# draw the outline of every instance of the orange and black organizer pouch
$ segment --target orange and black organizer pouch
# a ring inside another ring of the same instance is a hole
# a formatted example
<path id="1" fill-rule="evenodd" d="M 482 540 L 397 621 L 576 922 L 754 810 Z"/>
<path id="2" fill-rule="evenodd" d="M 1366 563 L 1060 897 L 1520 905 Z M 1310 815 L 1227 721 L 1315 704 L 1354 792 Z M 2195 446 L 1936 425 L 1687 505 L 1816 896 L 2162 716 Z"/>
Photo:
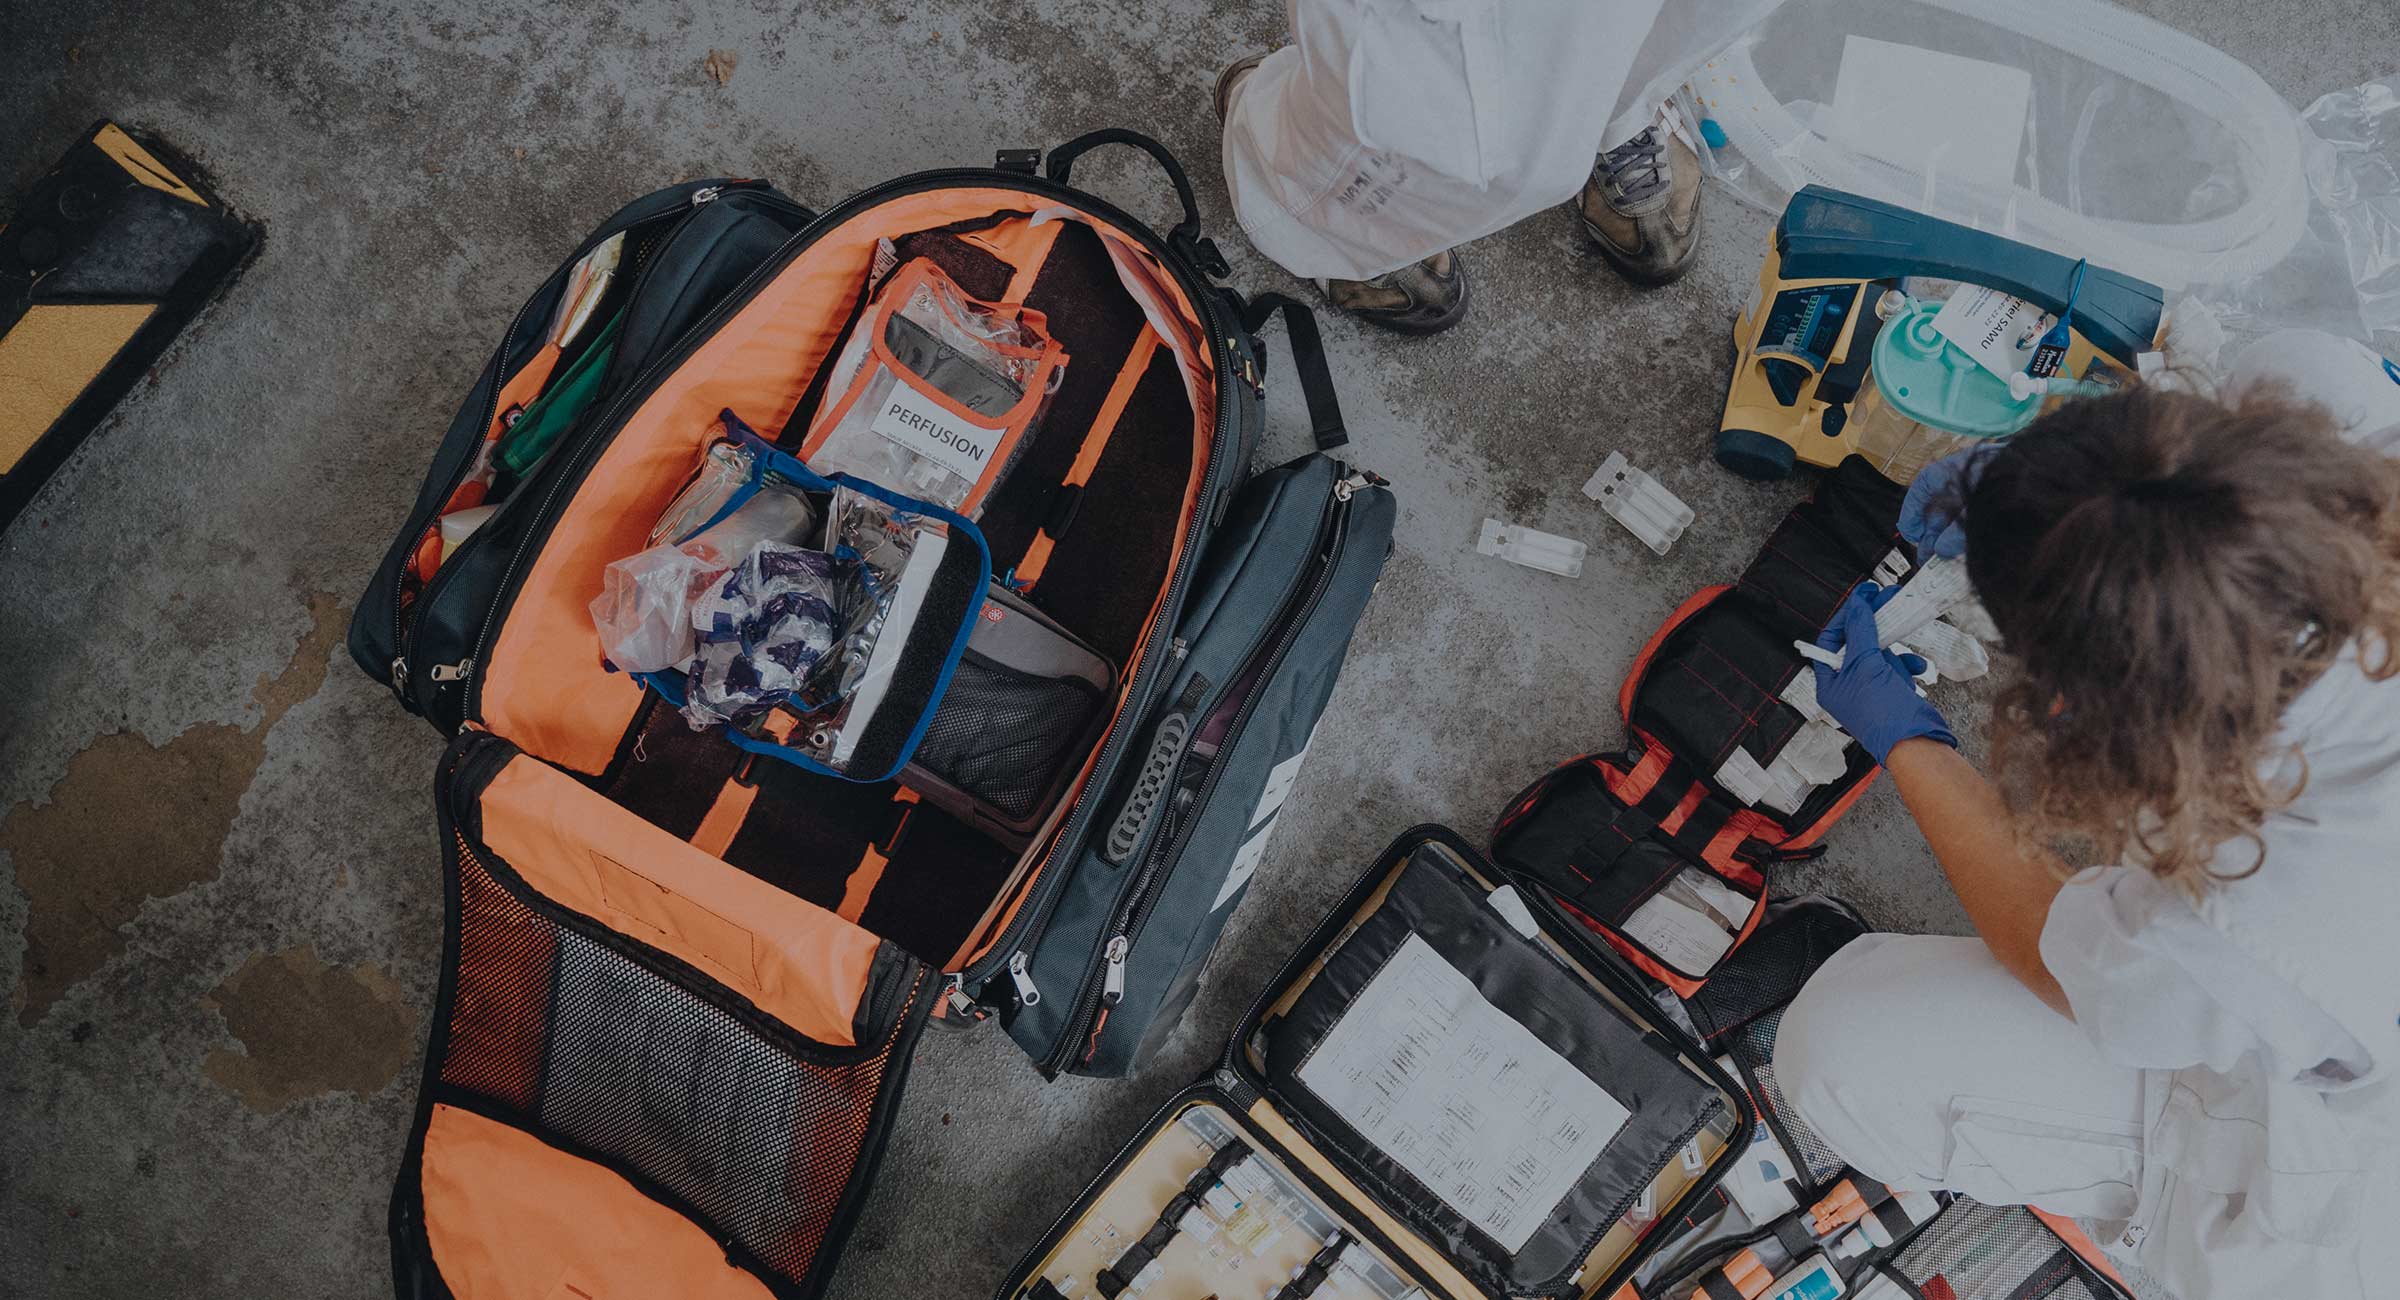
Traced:
<path id="1" fill-rule="evenodd" d="M 1791 509 L 1735 585 L 1706 588 L 1686 601 L 1650 639 L 1619 692 L 1631 742 L 1625 752 L 1584 755 L 1557 767 L 1511 800 L 1493 832 L 1493 856 L 1502 866 L 1547 892 L 1639 970 L 1688 998 L 1758 926 L 1776 863 L 1815 854 L 1818 839 L 1861 796 L 1880 770 L 1862 747 L 1848 745 L 1843 776 L 1817 787 L 1790 812 L 1743 802 L 1714 775 L 1739 750 L 1762 765 L 1772 763 L 1805 722 L 1783 695 L 1793 678 L 1812 670 L 1791 643 L 1814 640 L 1852 589 L 1895 555 L 1901 489 L 1855 457 L 1828 475 L 1814 498 Z M 1670 950 L 1635 917 L 1665 890 L 1680 887 L 1722 904 L 1734 926 L 1721 951 L 1702 945 Z"/>

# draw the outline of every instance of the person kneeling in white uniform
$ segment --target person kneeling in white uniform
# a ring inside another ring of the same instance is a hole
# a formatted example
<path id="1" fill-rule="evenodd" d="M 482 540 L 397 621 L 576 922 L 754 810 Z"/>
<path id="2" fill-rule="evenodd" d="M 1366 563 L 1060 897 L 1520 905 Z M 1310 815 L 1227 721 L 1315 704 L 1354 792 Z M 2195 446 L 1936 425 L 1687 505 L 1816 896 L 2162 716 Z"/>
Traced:
<path id="1" fill-rule="evenodd" d="M 1257 249 L 1296 275 L 1316 280 L 1336 307 L 1403 333 L 1430 333 L 1457 323 L 1468 307 L 1467 280 L 1454 248 L 1574 195 L 1585 233 L 1619 272 L 1640 284 L 1665 284 L 1688 269 L 1698 237 L 1700 164 L 1695 148 L 1661 111 L 1687 72 L 1765 16 L 1778 0 L 1287 0 L 1291 45 L 1229 65 L 1216 85 L 1226 178 L 1238 220 Z"/>
<path id="2" fill-rule="evenodd" d="M 2283 335 L 2245 354 L 2231 401 L 2153 388 L 2071 403 L 2000 446 L 1935 464 L 1912 487 L 1901 530 L 1924 553 L 1964 554 L 1975 588 L 2017 666 L 1994 707 L 1997 787 L 1954 751 L 1942 719 L 1871 640 L 1873 593 L 1855 593 L 1823 643 L 1849 646 L 1842 670 L 1820 672 L 1819 700 L 1886 765 L 1981 938 L 1869 935 L 1841 951 L 1812 979 L 1783 1019 L 1774 1065 L 1794 1111 L 1837 1153 L 1872 1178 L 2103 1221 L 2104 1242 L 2188 1300 L 2379 1300 L 2400 1291 L 2400 741 L 2400 468 L 2380 454 L 2400 439 L 2400 367 L 2329 336 Z M 2106 863 L 2069 874 L 2051 846 L 2080 843 Z"/>

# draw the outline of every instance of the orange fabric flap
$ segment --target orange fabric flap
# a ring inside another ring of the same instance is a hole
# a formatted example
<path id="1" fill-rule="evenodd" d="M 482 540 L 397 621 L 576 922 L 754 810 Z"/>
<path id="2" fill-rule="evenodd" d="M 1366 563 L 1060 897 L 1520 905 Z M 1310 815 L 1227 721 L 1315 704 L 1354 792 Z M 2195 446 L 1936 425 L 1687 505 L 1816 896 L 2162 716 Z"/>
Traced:
<path id="1" fill-rule="evenodd" d="M 724 1252 L 699 1226 L 641 1192 L 617 1173 L 552 1147 L 532 1135 L 455 1106 L 435 1105 L 425 1134 L 421 1166 L 425 1229 L 435 1264 L 456 1300 L 643 1300 L 666 1295 L 685 1300 L 772 1300 L 772 1293 L 755 1276 L 729 1263 Z"/>
<path id="2" fill-rule="evenodd" d="M 482 796 L 482 841 L 536 890 L 559 904 L 690 963 L 804 1036 L 830 1046 L 855 1046 L 854 1017 L 880 943 L 874 935 L 700 851 L 529 756 L 517 756 L 494 778 Z"/>

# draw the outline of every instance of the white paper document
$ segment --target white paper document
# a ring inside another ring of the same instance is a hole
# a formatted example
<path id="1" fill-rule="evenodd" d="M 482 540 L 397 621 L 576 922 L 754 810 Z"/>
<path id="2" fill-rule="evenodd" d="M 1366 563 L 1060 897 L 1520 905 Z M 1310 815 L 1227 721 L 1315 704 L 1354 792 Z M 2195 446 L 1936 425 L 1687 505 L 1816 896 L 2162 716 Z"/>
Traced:
<path id="1" fill-rule="evenodd" d="M 1934 316 L 1933 329 L 1993 375 L 2002 379 L 2027 369 L 2043 336 L 2056 324 L 2056 317 L 2032 303 L 1986 286 L 1964 285 L 1951 296 Z"/>
<path id="2" fill-rule="evenodd" d="M 1631 1115 L 1628 1109 L 1514 1019 L 1484 999 L 1471 980 L 1412 933 L 1296 1073 L 1299 1081 L 1358 1132 L 1509 1253 L 1519 1253 Z"/>
<path id="3" fill-rule="evenodd" d="M 1621 932 L 1642 945 L 1674 969 L 1693 975 L 1705 974 L 1732 947 L 1734 935 L 1722 927 L 1709 912 L 1693 908 L 1675 898 L 1670 891 L 1661 891 L 1643 902 L 1619 927 Z"/>

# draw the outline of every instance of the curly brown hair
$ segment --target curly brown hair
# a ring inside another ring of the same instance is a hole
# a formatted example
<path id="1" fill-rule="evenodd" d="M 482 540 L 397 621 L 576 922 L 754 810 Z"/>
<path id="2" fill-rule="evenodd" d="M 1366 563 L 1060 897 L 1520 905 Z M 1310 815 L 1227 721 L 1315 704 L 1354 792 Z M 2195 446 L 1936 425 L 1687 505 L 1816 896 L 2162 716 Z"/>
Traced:
<path id="1" fill-rule="evenodd" d="M 2353 642 L 2371 678 L 2400 673 L 2400 472 L 2381 456 L 2343 441 L 2330 414 L 2274 386 L 2221 400 L 2193 392 L 2144 387 L 2064 404 L 1988 455 L 1961 495 L 1969 575 L 2017 667 L 1994 703 L 1994 765 L 2031 842 L 2129 856 L 2196 894 L 2264 864 L 2260 824 L 2306 782 L 2271 782 L 2261 771 L 2295 747 L 2277 734 L 2285 707 Z M 2214 867 L 2222 846 L 2246 838 L 2257 850 L 2244 870 Z"/>

